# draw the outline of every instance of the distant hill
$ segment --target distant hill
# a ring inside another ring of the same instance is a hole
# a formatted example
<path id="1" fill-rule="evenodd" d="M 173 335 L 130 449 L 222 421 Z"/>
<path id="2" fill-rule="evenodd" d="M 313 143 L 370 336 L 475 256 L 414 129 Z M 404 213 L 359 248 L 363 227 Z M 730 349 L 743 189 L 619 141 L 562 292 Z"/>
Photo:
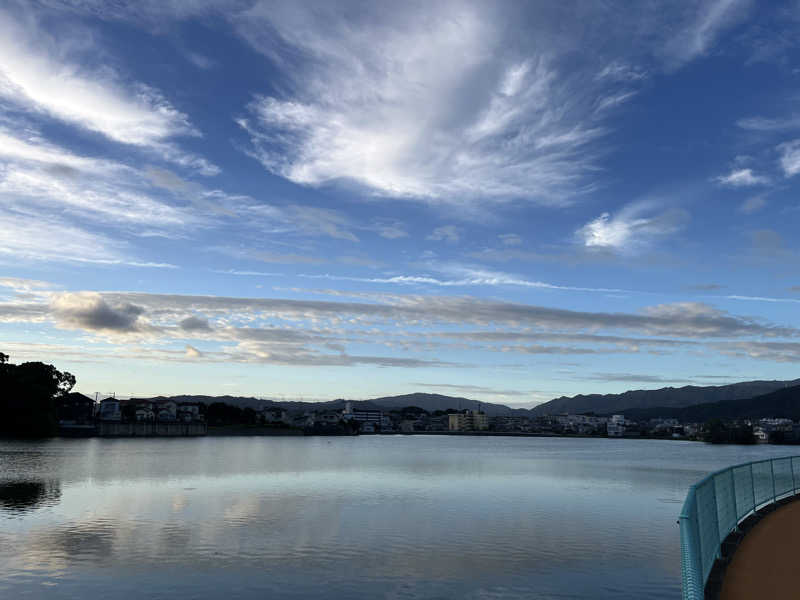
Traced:
<path id="1" fill-rule="evenodd" d="M 385 397 L 362 401 L 351 401 L 352 407 L 366 409 L 398 409 L 408 406 L 416 406 L 431 412 L 438 410 L 457 409 L 483 410 L 489 416 L 516 414 L 530 414 L 527 409 L 513 409 L 505 405 L 493 404 L 465 398 L 453 397 L 438 394 L 414 393 L 413 394 Z M 216 402 L 222 402 L 242 408 L 248 407 L 260 410 L 269 406 L 279 406 L 288 410 L 301 412 L 307 410 L 338 410 L 344 407 L 346 400 L 340 399 L 324 402 L 277 401 L 248 397 L 191 395 L 169 396 L 171 400 L 179 403 L 184 402 L 210 404 Z M 131 398 L 131 401 L 147 401 L 154 402 L 167 398 L 161 396 L 148 398 Z"/>
<path id="2" fill-rule="evenodd" d="M 676 418 L 683 422 L 705 422 L 711 419 L 734 420 L 767 418 L 771 417 L 780 418 L 800 419 L 800 384 L 790 387 L 782 388 L 773 392 L 751 398 L 699 404 L 681 408 L 658 407 L 634 409 L 623 411 L 626 416 L 635 420 L 644 420 L 652 418 Z"/>
<path id="3" fill-rule="evenodd" d="M 751 381 L 722 386 L 663 388 L 655 390 L 633 390 L 618 394 L 601 395 L 597 394 L 558 398 L 530 409 L 512 408 L 504 405 L 432 393 L 417 393 L 377 398 L 364 401 L 351 401 L 354 407 L 391 410 L 411 406 L 417 406 L 431 412 L 438 410 L 457 409 L 483 410 L 488 416 L 538 416 L 552 414 L 594 412 L 600 414 L 627 413 L 633 409 L 657 409 L 661 411 L 701 404 L 739 400 L 754 398 L 787 387 L 800 385 L 800 379 L 791 381 Z M 340 399 L 324 402 L 277 401 L 250 397 L 191 395 L 170 396 L 173 401 L 211 404 L 215 402 L 222 402 L 243 408 L 248 407 L 258 410 L 270 406 L 277 406 L 296 412 L 327 409 L 336 410 L 343 408 L 346 400 Z M 133 401 L 140 400 L 154 401 L 166 398 L 162 396 L 155 398 L 132 398 Z"/>
<path id="4" fill-rule="evenodd" d="M 344 408 L 346 400 L 340 399 L 323 402 L 277 401 L 252 397 L 195 395 L 176 395 L 178 396 L 136 397 L 129 398 L 131 402 L 156 402 L 168 399 L 178 403 L 203 403 L 208 405 L 216 402 L 220 402 L 242 408 L 252 408 L 256 410 L 261 410 L 266 407 L 277 406 L 288 410 L 301 412 L 307 410 L 336 410 Z M 367 408 L 378 409 L 379 407 L 370 401 L 351 401 L 353 408 Z"/>
<path id="5" fill-rule="evenodd" d="M 752 381 L 720 386 L 688 386 L 677 388 L 669 387 L 653 390 L 635 390 L 617 394 L 597 394 L 558 398 L 532 408 L 531 413 L 536 416 L 548 414 L 593 412 L 603 414 L 619 413 L 627 409 L 642 408 L 672 408 L 689 406 L 698 404 L 736 400 L 753 398 L 789 386 L 800 385 L 800 379 L 789 381 Z"/>
<path id="6" fill-rule="evenodd" d="M 413 393 L 404 395 L 376 398 L 368 401 L 372 404 L 389 409 L 396 409 L 411 406 L 416 406 L 431 412 L 438 410 L 456 409 L 481 410 L 489 416 L 508 415 L 517 413 L 528 414 L 528 409 L 513 409 L 505 405 L 489 403 L 461 397 L 454 397 L 431 393 Z"/>

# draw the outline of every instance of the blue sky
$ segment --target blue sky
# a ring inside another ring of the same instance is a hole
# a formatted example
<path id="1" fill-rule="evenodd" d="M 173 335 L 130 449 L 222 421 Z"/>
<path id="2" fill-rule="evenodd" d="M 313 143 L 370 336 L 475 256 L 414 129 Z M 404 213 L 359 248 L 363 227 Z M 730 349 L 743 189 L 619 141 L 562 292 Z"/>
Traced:
<path id="1" fill-rule="evenodd" d="M 0 12 L 0 348 L 17 360 L 45 360 L 77 374 L 79 391 L 129 395 L 190 393 L 235 394 L 310 400 L 430 391 L 527 406 L 564 394 L 795 377 L 800 358 L 798 208 L 800 173 L 800 5 L 727 0 L 696 3 L 344 3 L 165 1 L 123 3 L 45 1 L 4 4 Z"/>

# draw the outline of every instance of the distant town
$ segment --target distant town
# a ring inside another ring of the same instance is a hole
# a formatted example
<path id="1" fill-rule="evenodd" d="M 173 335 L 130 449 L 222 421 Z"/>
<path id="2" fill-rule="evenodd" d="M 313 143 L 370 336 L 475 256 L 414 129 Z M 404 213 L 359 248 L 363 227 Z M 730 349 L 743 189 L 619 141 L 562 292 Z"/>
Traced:
<path id="1" fill-rule="evenodd" d="M 226 396 L 184 396 L 145 398 L 91 397 L 73 391 L 76 376 L 41 362 L 11 364 L 9 356 L 0 352 L 0 388 L 5 392 L 0 398 L 0 435 L 29 437 L 74 436 L 131 437 L 229 435 L 327 435 L 416 434 L 550 436 L 588 436 L 618 438 L 649 438 L 705 441 L 715 443 L 800 443 L 800 381 L 752 381 L 719 386 L 635 390 L 618 394 L 560 397 L 530 409 L 512 408 L 504 405 L 436 394 L 419 393 L 357 401 L 297 402 Z"/>
<path id="2" fill-rule="evenodd" d="M 585 436 L 620 438 L 655 438 L 740 443 L 792 443 L 800 440 L 800 424 L 786 418 L 767 418 L 729 422 L 714 420 L 703 423 L 686 423 L 673 418 L 628 419 L 625 415 L 561 414 L 534 416 L 501 415 L 490 416 L 480 409 L 450 409 L 429 411 L 417 406 L 389 409 L 359 408 L 347 400 L 341 408 L 298 409 L 292 410 L 277 406 L 265 406 L 259 410 L 249 407 L 243 408 L 221 402 L 180 402 L 167 398 L 148 400 L 107 398 L 97 401 L 81 394 L 71 393 L 58 400 L 56 405 L 59 422 L 59 431 L 62 435 L 139 436 L 183 436 L 206 435 L 210 432 L 219 434 L 286 435 L 426 434 Z"/>

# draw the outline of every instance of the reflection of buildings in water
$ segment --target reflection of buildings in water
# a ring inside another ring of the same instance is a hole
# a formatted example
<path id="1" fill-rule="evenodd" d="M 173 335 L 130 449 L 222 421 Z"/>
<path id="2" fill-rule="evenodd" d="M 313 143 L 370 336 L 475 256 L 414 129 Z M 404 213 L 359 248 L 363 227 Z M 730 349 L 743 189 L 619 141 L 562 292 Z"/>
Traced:
<path id="1" fill-rule="evenodd" d="M 6 510 L 13 511 L 26 511 L 57 504 L 61 496 L 61 489 L 58 481 L 6 481 L 0 483 L 0 511 Z"/>

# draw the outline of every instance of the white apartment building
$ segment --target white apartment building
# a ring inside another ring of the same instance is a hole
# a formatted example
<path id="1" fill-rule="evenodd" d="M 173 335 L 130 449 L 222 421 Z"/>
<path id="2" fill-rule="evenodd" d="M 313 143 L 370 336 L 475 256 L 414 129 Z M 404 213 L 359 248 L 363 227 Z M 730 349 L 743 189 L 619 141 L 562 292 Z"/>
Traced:
<path id="1" fill-rule="evenodd" d="M 449 415 L 449 431 L 466 431 L 487 430 L 489 426 L 488 416 L 480 411 L 466 411 Z"/>

